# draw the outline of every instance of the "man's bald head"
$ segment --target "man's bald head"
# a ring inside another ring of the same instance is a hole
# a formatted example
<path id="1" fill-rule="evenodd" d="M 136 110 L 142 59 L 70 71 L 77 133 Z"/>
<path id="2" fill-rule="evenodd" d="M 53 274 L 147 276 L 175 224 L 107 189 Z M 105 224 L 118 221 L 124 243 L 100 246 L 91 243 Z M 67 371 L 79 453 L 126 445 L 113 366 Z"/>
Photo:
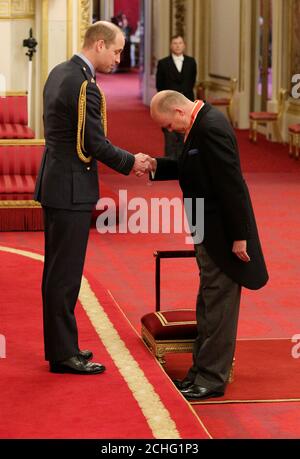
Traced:
<path id="1" fill-rule="evenodd" d="M 190 104 L 190 100 L 188 99 L 182 94 L 176 91 L 170 90 L 159 91 L 151 100 L 150 107 L 151 115 L 162 114 L 170 112 L 177 107 L 185 107 Z"/>
<path id="2" fill-rule="evenodd" d="M 194 104 L 182 94 L 176 91 L 169 90 L 165 90 L 157 93 L 151 100 L 150 107 L 151 116 L 155 122 L 159 124 L 161 127 L 171 131 L 184 132 L 188 129 Z"/>

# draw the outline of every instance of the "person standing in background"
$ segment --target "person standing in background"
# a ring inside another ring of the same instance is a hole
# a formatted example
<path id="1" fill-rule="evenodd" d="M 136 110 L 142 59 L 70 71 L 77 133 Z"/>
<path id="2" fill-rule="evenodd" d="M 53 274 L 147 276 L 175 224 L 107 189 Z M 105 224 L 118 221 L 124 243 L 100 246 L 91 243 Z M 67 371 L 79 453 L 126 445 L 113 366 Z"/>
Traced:
<path id="1" fill-rule="evenodd" d="M 196 81 L 197 71 L 197 65 L 195 59 L 192 57 L 184 54 L 185 48 L 185 43 L 183 37 L 179 35 L 176 35 L 171 38 L 170 49 L 170 55 L 158 61 L 156 77 L 156 87 L 157 91 L 168 90 L 173 90 L 179 92 L 192 101 L 194 101 L 194 86 Z M 166 128 L 161 129 L 163 130 L 165 141 L 165 156 L 177 159 L 183 148 L 184 140 L 183 134 L 175 131 L 171 132 Z"/>

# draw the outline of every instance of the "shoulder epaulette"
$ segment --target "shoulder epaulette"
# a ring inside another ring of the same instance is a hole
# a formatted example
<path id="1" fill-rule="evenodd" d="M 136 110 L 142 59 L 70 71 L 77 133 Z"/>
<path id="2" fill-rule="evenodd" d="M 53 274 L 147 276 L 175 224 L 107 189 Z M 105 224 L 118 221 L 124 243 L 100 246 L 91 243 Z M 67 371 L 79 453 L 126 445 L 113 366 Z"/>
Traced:
<path id="1" fill-rule="evenodd" d="M 95 84 L 98 88 L 100 92 L 101 101 L 100 104 L 100 113 L 102 126 L 104 133 L 105 136 L 107 136 L 107 120 L 106 105 L 106 101 L 105 96 L 102 90 L 94 77 L 90 77 L 87 71 L 86 67 L 82 67 L 83 72 L 88 82 Z"/>

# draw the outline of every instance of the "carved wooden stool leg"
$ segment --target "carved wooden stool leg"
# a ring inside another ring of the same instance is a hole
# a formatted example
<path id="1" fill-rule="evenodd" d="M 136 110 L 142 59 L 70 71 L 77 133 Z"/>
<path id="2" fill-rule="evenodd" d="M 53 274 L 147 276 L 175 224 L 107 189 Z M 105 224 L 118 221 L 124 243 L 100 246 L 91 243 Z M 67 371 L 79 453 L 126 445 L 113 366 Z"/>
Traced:
<path id="1" fill-rule="evenodd" d="M 275 137 L 277 141 L 282 143 L 283 141 L 279 126 L 278 121 L 276 121 L 273 123 L 274 127 L 274 131 Z"/>
<path id="2" fill-rule="evenodd" d="M 231 103 L 230 104 L 226 106 L 227 114 L 230 122 L 233 126 L 233 111 Z"/>
<path id="3" fill-rule="evenodd" d="M 289 133 L 289 156 L 293 156 L 293 137 L 292 133 Z"/>
<path id="4" fill-rule="evenodd" d="M 253 142 L 257 142 L 257 122 L 255 121 L 254 120 L 252 129 L 253 131 L 252 138 Z"/>
<path id="5" fill-rule="evenodd" d="M 228 383 L 232 383 L 234 380 L 234 370 L 235 362 L 235 358 L 233 358 L 233 360 L 229 376 L 228 381 Z"/>
<path id="6" fill-rule="evenodd" d="M 166 362 L 166 361 L 164 357 L 165 355 L 164 350 L 160 349 L 159 348 L 156 352 L 156 357 L 161 365 L 164 367 L 164 366 Z"/>
<path id="7" fill-rule="evenodd" d="M 299 153 L 300 139 L 300 135 L 298 134 L 297 133 L 295 140 L 295 158 L 298 159 L 299 159 Z"/>

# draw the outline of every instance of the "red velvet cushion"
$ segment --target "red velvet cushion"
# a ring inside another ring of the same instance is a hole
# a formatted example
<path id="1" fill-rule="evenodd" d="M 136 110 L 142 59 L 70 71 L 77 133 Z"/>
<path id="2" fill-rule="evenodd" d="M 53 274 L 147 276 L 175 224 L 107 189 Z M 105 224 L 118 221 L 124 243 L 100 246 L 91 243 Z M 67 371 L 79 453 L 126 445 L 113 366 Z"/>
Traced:
<path id="1" fill-rule="evenodd" d="M 167 340 L 190 339 L 195 339 L 197 335 L 197 328 L 196 323 L 195 310 L 172 310 L 168 311 L 164 311 L 154 312 L 147 314 L 142 317 L 141 321 L 144 326 L 149 332 L 155 340 Z"/>
<path id="2" fill-rule="evenodd" d="M 278 116 L 278 114 L 277 113 L 269 112 L 250 112 L 249 117 L 254 120 L 261 120 L 261 121 L 265 120 L 267 121 L 272 120 L 276 120 Z"/>
<path id="3" fill-rule="evenodd" d="M 0 171 L 1 175 L 37 175 L 41 162 L 43 152 L 44 148 L 44 145 L 27 145 L 23 144 L 17 145 L 0 145 Z"/>
<path id="4" fill-rule="evenodd" d="M 0 138 L 7 139 L 29 139 L 34 138 L 35 135 L 33 130 L 29 127 L 25 125 L 19 124 L 0 124 Z"/>
<path id="5" fill-rule="evenodd" d="M 14 200 L 20 201 L 33 200 L 33 193 L 32 191 L 29 193 L 18 193 L 20 192 L 13 193 L 9 193 L 3 192 L 5 193 L 0 193 L 0 201 L 16 201 Z M 34 180 L 36 180 L 36 177 L 33 177 Z M 1 182 L 1 177 L 0 180 Z"/>
<path id="6" fill-rule="evenodd" d="M 0 97 L 0 124 L 17 124 L 26 125 L 28 124 L 27 107 L 27 95 L 19 95 L 14 96 L 12 95 L 10 96 Z"/>
<path id="7" fill-rule="evenodd" d="M 28 175 L 19 175 L 16 174 L 12 175 L 0 175 L 0 193 L 33 193 L 35 186 L 36 176 Z M 32 196 L 29 198 L 32 199 Z"/>
<path id="8" fill-rule="evenodd" d="M 218 105 L 222 106 L 226 106 L 230 104 L 230 99 L 226 98 L 215 98 L 217 99 L 212 98 L 208 98 L 208 101 L 210 104 L 218 106 Z"/>
<path id="9" fill-rule="evenodd" d="M 288 130 L 293 133 L 300 133 L 300 124 L 296 124 L 288 126 Z"/>

